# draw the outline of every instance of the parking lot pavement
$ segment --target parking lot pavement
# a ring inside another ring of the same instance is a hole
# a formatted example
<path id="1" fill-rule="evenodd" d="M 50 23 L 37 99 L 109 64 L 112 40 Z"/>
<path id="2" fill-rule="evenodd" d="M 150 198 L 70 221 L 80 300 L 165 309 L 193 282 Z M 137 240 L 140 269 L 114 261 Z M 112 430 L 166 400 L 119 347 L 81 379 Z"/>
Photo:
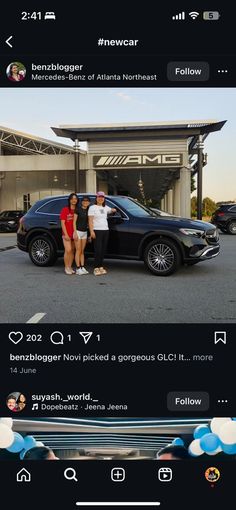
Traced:
<path id="1" fill-rule="evenodd" d="M 11 248 L 16 246 L 16 234 L 6 233 L 0 233 L 0 251 Z"/>
<path id="2" fill-rule="evenodd" d="M 147 271 L 142 262 L 110 260 L 105 263 L 109 271 L 107 275 L 96 277 L 92 274 L 92 259 L 87 266 L 91 274 L 80 276 L 68 276 L 64 274 L 63 260 L 59 259 L 53 267 L 41 268 L 34 266 L 27 255 L 16 248 L 0 252 L 1 272 L 1 288 L 4 289 L 1 299 L 1 315 L 0 322 L 13 323 L 25 323 L 30 320 L 38 320 L 42 323 L 183 323 L 236 323 L 236 284 L 235 255 L 236 237 L 221 234 L 221 254 L 216 258 L 191 267 L 184 266 L 174 275 L 167 277 L 156 277 Z"/>

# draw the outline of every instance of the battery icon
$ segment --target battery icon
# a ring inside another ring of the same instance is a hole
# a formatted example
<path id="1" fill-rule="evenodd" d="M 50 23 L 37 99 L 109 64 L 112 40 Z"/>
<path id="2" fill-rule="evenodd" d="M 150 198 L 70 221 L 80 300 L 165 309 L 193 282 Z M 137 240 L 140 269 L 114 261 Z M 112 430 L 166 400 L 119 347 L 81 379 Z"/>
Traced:
<path id="1" fill-rule="evenodd" d="M 203 12 L 203 19 L 206 20 L 219 20 L 220 16 L 220 13 L 217 11 L 207 11 Z"/>

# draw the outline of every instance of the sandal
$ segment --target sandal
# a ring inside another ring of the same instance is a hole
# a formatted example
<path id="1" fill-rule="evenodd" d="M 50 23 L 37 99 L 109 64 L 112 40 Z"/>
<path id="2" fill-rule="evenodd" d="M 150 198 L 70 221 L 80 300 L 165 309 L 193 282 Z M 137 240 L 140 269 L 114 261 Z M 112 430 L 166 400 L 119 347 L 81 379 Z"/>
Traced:
<path id="1" fill-rule="evenodd" d="M 95 268 L 94 271 L 94 275 L 97 276 L 101 275 L 100 269 L 99 268 Z"/>
<path id="2" fill-rule="evenodd" d="M 99 270 L 100 270 L 100 274 L 107 274 L 107 271 L 102 267 L 100 267 Z"/>

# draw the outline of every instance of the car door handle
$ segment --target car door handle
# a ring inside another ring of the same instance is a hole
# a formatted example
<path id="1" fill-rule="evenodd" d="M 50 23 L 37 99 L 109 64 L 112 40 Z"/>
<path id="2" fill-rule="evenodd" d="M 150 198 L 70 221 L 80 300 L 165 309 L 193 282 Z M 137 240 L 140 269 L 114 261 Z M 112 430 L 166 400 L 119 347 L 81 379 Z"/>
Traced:
<path id="1" fill-rule="evenodd" d="M 48 224 L 51 225 L 58 225 L 58 222 L 56 221 L 49 221 Z"/>

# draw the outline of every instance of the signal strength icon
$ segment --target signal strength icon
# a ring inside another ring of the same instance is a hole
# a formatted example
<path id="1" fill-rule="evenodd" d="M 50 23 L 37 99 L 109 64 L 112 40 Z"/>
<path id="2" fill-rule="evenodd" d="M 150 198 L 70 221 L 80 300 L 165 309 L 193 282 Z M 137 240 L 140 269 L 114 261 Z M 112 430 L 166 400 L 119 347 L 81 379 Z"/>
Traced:
<path id="1" fill-rule="evenodd" d="M 189 13 L 189 15 L 194 21 L 200 14 L 200 13 L 195 11 L 193 11 Z"/>
<path id="2" fill-rule="evenodd" d="M 179 13 L 176 15 L 172 16 L 172 20 L 176 20 L 178 21 L 185 20 L 185 13 L 184 11 L 180 13 Z"/>

